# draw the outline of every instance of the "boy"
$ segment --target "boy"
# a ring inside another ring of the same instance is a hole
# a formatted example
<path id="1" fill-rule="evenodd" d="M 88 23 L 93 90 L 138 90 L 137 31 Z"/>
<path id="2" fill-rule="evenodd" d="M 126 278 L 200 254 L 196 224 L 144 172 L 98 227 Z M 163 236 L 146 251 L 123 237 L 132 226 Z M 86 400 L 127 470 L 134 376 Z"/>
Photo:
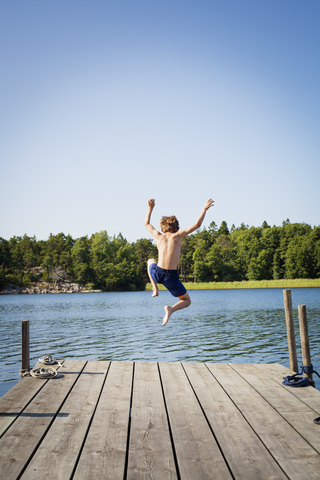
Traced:
<path id="1" fill-rule="evenodd" d="M 177 268 L 179 262 L 183 237 L 200 228 L 205 216 L 206 212 L 214 203 L 213 199 L 208 200 L 203 208 L 199 217 L 195 224 L 183 230 L 179 230 L 179 223 L 175 216 L 167 217 L 162 217 L 160 223 L 162 234 L 155 229 L 150 223 L 151 214 L 155 205 L 155 200 L 151 198 L 148 202 L 148 209 L 145 220 L 145 225 L 149 232 L 156 239 L 159 256 L 157 264 L 155 259 L 148 259 L 148 273 L 153 289 L 153 297 L 159 296 L 157 283 L 163 284 L 170 292 L 175 297 L 179 297 L 179 302 L 172 306 L 164 306 L 165 314 L 163 321 L 164 326 L 172 314 L 177 310 L 188 307 L 191 303 L 189 295 L 187 291 L 179 279 Z"/>

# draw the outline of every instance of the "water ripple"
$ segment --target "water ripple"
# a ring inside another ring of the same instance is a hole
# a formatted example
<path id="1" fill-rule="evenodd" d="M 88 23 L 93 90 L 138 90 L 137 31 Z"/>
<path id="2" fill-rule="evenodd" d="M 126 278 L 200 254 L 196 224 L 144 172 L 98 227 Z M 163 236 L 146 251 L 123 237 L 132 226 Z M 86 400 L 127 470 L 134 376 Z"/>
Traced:
<path id="1" fill-rule="evenodd" d="M 161 292 L 159 297 L 152 299 L 150 292 L 105 293 L 97 294 L 0 296 L 1 352 L 0 395 L 4 394 L 18 379 L 21 359 L 21 321 L 28 319 L 30 323 L 30 356 L 32 365 L 47 352 L 58 358 L 139 361 L 171 361 L 261 363 L 278 362 L 289 367 L 288 352 L 282 290 L 278 289 L 255 290 L 212 290 L 191 292 L 192 306 L 186 310 L 176 312 L 165 328 L 161 327 L 165 303 L 172 303 L 173 297 L 167 292 Z M 314 368 L 320 370 L 319 328 L 320 322 L 320 288 L 292 289 L 292 294 L 297 344 L 299 339 L 298 304 L 306 304 L 309 325 L 310 347 Z M 297 345 L 298 358 L 301 365 L 301 350 Z M 316 376 L 317 388 L 320 388 L 320 381 Z"/>

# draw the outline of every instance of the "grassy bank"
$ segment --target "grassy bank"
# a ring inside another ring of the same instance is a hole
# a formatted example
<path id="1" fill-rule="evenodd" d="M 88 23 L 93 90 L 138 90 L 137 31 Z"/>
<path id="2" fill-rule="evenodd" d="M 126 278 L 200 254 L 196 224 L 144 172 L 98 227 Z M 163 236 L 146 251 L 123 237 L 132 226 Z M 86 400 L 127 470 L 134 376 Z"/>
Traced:
<path id="1" fill-rule="evenodd" d="M 257 288 L 287 288 L 310 287 L 320 287 L 320 278 L 318 279 L 295 279 L 271 280 L 253 281 L 231 282 L 219 282 L 197 283 L 188 282 L 184 283 L 187 290 L 215 289 L 234 289 Z M 146 286 L 146 290 L 152 290 L 151 284 L 149 282 Z M 165 290 L 165 286 L 159 285 L 159 290 Z"/>

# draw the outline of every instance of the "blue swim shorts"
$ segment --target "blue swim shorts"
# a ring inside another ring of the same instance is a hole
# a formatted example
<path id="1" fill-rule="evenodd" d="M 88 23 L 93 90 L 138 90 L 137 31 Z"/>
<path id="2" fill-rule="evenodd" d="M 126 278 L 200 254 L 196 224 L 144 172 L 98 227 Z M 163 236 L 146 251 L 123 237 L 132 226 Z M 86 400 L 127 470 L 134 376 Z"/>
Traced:
<path id="1" fill-rule="evenodd" d="M 150 265 L 149 269 L 152 279 L 157 283 L 164 285 L 170 292 L 174 297 L 179 297 L 185 294 L 187 291 L 186 289 L 179 279 L 179 275 L 177 270 L 169 270 L 160 268 L 156 263 Z"/>

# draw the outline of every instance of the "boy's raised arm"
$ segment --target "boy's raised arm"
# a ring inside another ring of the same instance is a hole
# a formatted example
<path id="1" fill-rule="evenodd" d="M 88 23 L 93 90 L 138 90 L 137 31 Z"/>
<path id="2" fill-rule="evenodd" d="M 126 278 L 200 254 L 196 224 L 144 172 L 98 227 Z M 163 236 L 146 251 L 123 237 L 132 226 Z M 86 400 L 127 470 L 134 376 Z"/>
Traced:
<path id="1" fill-rule="evenodd" d="M 150 223 L 150 221 L 151 215 L 155 205 L 155 199 L 152 198 L 148 200 L 148 208 L 144 223 L 150 234 L 157 238 L 162 235 L 161 234 L 161 233 L 156 230 Z"/>
<path id="2" fill-rule="evenodd" d="M 187 228 L 180 231 L 180 234 L 184 236 L 189 234 L 201 227 L 201 223 L 202 224 L 205 217 L 207 211 L 210 207 L 214 206 L 214 201 L 211 199 L 209 199 L 206 203 L 202 209 L 199 217 L 195 224 Z"/>

